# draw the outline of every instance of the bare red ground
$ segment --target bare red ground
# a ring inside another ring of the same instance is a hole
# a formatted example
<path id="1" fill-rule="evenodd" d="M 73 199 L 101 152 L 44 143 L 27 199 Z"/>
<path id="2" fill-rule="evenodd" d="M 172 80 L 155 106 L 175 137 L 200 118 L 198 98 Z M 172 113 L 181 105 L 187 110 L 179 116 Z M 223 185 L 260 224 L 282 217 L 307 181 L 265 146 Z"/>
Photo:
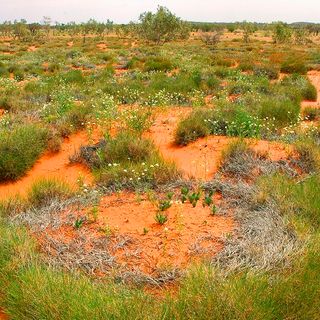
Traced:
<path id="1" fill-rule="evenodd" d="M 100 43 L 96 45 L 98 49 L 105 51 L 109 50 L 107 49 L 107 45 L 104 43 Z"/>
<path id="2" fill-rule="evenodd" d="M 155 144 L 159 149 L 164 158 L 175 162 L 177 166 L 183 173 L 186 178 L 191 177 L 202 180 L 210 180 L 217 171 L 220 163 L 222 152 L 234 138 L 222 136 L 211 136 L 200 139 L 186 146 L 181 147 L 174 144 L 174 133 L 178 123 L 181 119 L 191 112 L 192 108 L 179 107 L 175 107 L 166 112 L 157 115 L 153 124 L 146 136 L 152 139 Z M 274 161 L 286 158 L 288 154 L 286 146 L 279 143 L 260 140 L 248 139 L 248 140 L 255 150 L 269 155 L 270 159 Z"/>
<path id="3" fill-rule="evenodd" d="M 81 132 L 71 136 L 62 143 L 61 151 L 56 154 L 51 154 L 47 153 L 42 156 L 25 176 L 19 180 L 15 182 L 4 183 L 0 184 L 0 199 L 5 199 L 18 193 L 24 195 L 35 181 L 41 178 L 56 178 L 64 180 L 74 186 L 76 186 L 76 182 L 81 175 L 86 183 L 91 183 L 93 179 L 88 169 L 81 165 L 69 165 L 69 157 L 73 155 L 80 147 L 80 146 L 88 143 L 88 138 L 86 132 Z"/>
<path id="4" fill-rule="evenodd" d="M 37 47 L 35 46 L 31 46 L 26 50 L 29 52 L 33 52 L 37 50 Z"/>
<path id="5" fill-rule="evenodd" d="M 8 316 L 1 311 L 1 308 L 0 311 L 0 320 L 7 320 L 10 318 Z"/>
<path id="6" fill-rule="evenodd" d="M 108 233 L 115 245 L 117 236 L 126 236 L 130 237 L 130 242 L 121 248 L 114 248 L 112 253 L 117 259 L 121 266 L 131 270 L 138 268 L 145 273 L 151 274 L 160 268 L 171 267 L 185 268 L 190 263 L 202 257 L 212 256 L 223 248 L 223 237 L 234 232 L 235 222 L 231 216 L 219 216 L 210 214 L 210 208 L 204 208 L 199 200 L 197 207 L 193 208 L 190 203 L 173 202 L 172 207 L 165 212 L 168 216 L 168 221 L 163 225 L 157 224 L 154 218 L 158 209 L 154 201 L 149 201 L 145 195 L 139 197 L 133 194 L 122 193 L 104 197 L 100 204 L 97 222 L 87 225 L 98 238 Z M 67 242 L 76 236 L 76 230 L 71 226 L 49 231 L 51 235 Z M 220 197 L 218 194 L 215 198 L 215 203 L 219 205 Z M 90 213 L 91 209 L 87 209 L 84 213 Z"/>

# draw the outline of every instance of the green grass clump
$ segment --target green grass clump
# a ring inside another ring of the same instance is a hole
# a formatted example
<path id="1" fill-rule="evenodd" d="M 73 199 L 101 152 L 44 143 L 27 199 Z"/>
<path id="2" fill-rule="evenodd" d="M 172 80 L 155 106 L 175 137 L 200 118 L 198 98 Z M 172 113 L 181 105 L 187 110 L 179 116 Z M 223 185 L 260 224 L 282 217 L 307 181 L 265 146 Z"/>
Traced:
<path id="1" fill-rule="evenodd" d="M 94 167 L 93 169 L 99 183 L 108 186 L 113 186 L 119 188 L 125 188 L 132 189 L 148 187 L 153 187 L 178 179 L 180 176 L 174 164 L 165 162 L 160 155 L 151 141 L 134 135 L 130 132 L 122 132 L 115 137 L 106 139 L 106 145 L 95 152 L 99 159 L 99 165 Z"/>
<path id="2" fill-rule="evenodd" d="M 222 156 L 220 162 L 220 171 L 230 176 L 239 178 L 243 177 L 245 178 L 250 176 L 254 165 L 253 161 L 256 157 L 255 153 L 250 147 L 247 142 L 242 139 L 237 139 L 229 144 L 227 148 L 222 152 Z"/>
<path id="3" fill-rule="evenodd" d="M 286 216 L 298 230 L 304 234 L 310 234 L 310 232 L 319 232 L 320 224 L 320 178 L 318 174 L 311 176 L 298 183 L 294 180 L 290 179 L 284 175 L 276 174 L 278 175 L 263 177 L 258 183 L 259 187 L 267 193 L 272 198 L 276 200 L 283 216 Z M 317 268 L 320 268 L 320 264 L 318 264 Z"/>
<path id="4" fill-rule="evenodd" d="M 223 104 L 219 105 L 214 109 L 202 109 L 193 111 L 190 115 L 179 123 L 175 133 L 175 143 L 178 145 L 185 145 L 202 137 L 210 135 L 224 135 L 238 137 L 259 137 L 261 128 L 260 120 L 256 117 L 248 113 L 245 109 L 230 103 Z"/>
<path id="5" fill-rule="evenodd" d="M 295 73 L 300 74 L 306 74 L 308 70 L 305 62 L 304 58 L 297 56 L 293 55 L 289 57 L 282 62 L 281 65 L 280 71 L 284 73 L 295 74 Z"/>
<path id="6" fill-rule="evenodd" d="M 278 79 L 279 75 L 279 73 L 277 69 L 275 67 L 271 66 L 256 66 L 253 68 L 253 72 L 255 76 L 265 76 L 269 78 L 270 80 L 274 80 Z"/>
<path id="7" fill-rule="evenodd" d="M 281 128 L 286 126 L 297 122 L 300 112 L 300 104 L 297 102 L 287 98 L 282 98 L 266 98 L 261 101 L 257 106 L 257 114 L 259 118 L 268 120 L 273 122 L 277 126 L 275 127 Z"/>
<path id="8" fill-rule="evenodd" d="M 10 132 L 6 131 L 0 132 L 1 139 L 0 142 L 0 181 L 15 180 L 24 175 L 33 165 L 42 152 L 45 150 L 48 136 L 46 129 L 43 128 L 36 125 L 25 125 L 17 128 Z"/>
<path id="9" fill-rule="evenodd" d="M 320 154 L 319 150 L 315 144 L 314 143 L 314 142 L 308 139 L 309 140 L 297 141 L 294 147 L 296 155 L 293 156 L 297 158 L 295 162 L 304 172 L 311 173 L 317 172 L 319 170 L 320 160 Z"/>
<path id="10" fill-rule="evenodd" d="M 312 121 L 317 119 L 318 118 L 320 114 L 320 110 L 318 108 L 309 106 L 304 108 L 303 107 L 302 114 L 303 118 L 306 120 Z"/>
<path id="11" fill-rule="evenodd" d="M 28 194 L 28 200 L 32 206 L 39 207 L 47 205 L 54 199 L 61 199 L 59 200 L 65 199 L 71 196 L 72 192 L 70 188 L 67 184 L 62 181 L 55 179 L 44 178 L 35 182 L 32 186 Z"/>
<path id="12" fill-rule="evenodd" d="M 148 72 L 151 71 L 169 71 L 173 69 L 174 67 L 171 61 L 165 58 L 161 57 L 151 57 L 147 59 L 144 66 L 144 71 Z"/>
<path id="13" fill-rule="evenodd" d="M 306 81 L 306 85 L 301 89 L 302 91 L 302 96 L 305 100 L 312 101 L 317 101 L 317 90 L 314 85 L 313 85 L 308 81 Z"/>
<path id="14" fill-rule="evenodd" d="M 179 123 L 175 133 L 175 143 L 178 145 L 186 145 L 191 142 L 196 140 L 199 138 L 204 137 L 210 134 L 210 131 L 205 121 L 208 117 L 208 112 L 200 110 L 197 110 L 185 119 Z"/>

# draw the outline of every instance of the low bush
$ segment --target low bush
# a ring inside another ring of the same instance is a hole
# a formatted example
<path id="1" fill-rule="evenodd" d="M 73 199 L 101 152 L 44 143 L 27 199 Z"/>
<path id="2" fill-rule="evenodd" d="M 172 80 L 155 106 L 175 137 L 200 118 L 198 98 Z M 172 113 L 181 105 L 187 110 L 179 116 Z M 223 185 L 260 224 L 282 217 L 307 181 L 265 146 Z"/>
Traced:
<path id="1" fill-rule="evenodd" d="M 295 147 L 293 158 L 293 162 L 301 168 L 304 172 L 309 173 L 313 173 L 318 171 L 319 170 L 320 160 L 320 153 L 317 147 L 312 141 L 308 140 L 303 140 L 297 142 L 294 147 Z"/>
<path id="2" fill-rule="evenodd" d="M 302 74 L 306 74 L 308 70 L 304 59 L 305 58 L 293 55 L 286 59 L 281 63 L 281 67 L 280 71 L 284 73 L 295 74 L 293 73 Z"/>
<path id="3" fill-rule="evenodd" d="M 320 111 L 319 109 L 315 107 L 309 107 L 311 106 L 303 108 L 302 113 L 303 118 L 306 120 L 312 121 L 316 120 L 319 116 L 320 115 Z"/>
<path id="4" fill-rule="evenodd" d="M 210 131 L 205 121 L 208 117 L 208 112 L 206 111 L 199 110 L 194 112 L 189 116 L 185 119 L 180 122 L 175 132 L 175 143 L 178 145 L 186 145 L 191 142 L 196 140 L 199 138 L 204 137 L 210 134 Z"/>
<path id="5" fill-rule="evenodd" d="M 266 98 L 261 101 L 257 106 L 257 115 L 260 119 L 264 119 L 272 121 L 276 126 L 276 127 L 281 128 L 289 125 L 295 123 L 298 119 L 300 112 L 300 104 L 291 100 L 287 98 L 280 97 L 278 98 Z"/>
<path id="6" fill-rule="evenodd" d="M 35 182 L 32 186 L 28 194 L 28 199 L 31 205 L 35 207 L 39 207 L 47 205 L 54 200 L 60 200 L 65 199 L 71 196 L 72 192 L 69 186 L 65 183 L 57 179 L 44 178 Z"/>
<path id="7" fill-rule="evenodd" d="M 45 150 L 48 136 L 47 130 L 36 125 L 26 125 L 16 128 L 12 132 L 5 131 L 0 133 L 1 138 L 0 143 L 0 181 L 13 180 L 17 179 L 24 175 L 33 165 L 41 153 Z"/>
<path id="8" fill-rule="evenodd" d="M 253 162 L 252 160 L 256 157 L 255 153 L 244 140 L 239 139 L 230 143 L 227 148 L 223 150 L 221 159 L 220 164 L 220 171 L 232 177 L 243 178 L 250 176 L 253 169 Z"/>
<path id="9" fill-rule="evenodd" d="M 133 136 L 131 132 L 123 132 L 112 138 L 108 138 L 100 147 L 96 149 L 95 154 L 98 159 L 93 165 L 93 171 L 99 183 L 105 186 L 110 187 L 134 189 L 138 188 L 153 187 L 178 179 L 180 175 L 175 166 L 171 163 L 167 163 L 162 159 L 152 142 L 138 136 Z"/>
<path id="10" fill-rule="evenodd" d="M 259 76 L 265 76 L 269 78 L 270 80 L 274 80 L 278 79 L 279 75 L 279 73 L 277 69 L 271 66 L 255 66 L 253 69 L 253 71 L 254 75 Z"/>
<path id="11" fill-rule="evenodd" d="M 151 57 L 147 59 L 144 66 L 144 71 L 148 72 L 151 71 L 164 71 L 164 72 L 172 70 L 174 67 L 171 61 L 165 58 L 161 57 Z"/>

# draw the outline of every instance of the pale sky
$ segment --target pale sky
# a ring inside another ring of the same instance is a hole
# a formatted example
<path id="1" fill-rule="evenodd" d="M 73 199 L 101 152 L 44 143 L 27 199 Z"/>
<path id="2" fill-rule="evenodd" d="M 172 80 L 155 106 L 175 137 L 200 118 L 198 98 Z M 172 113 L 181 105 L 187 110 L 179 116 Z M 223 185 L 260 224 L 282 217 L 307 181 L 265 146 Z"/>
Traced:
<path id="1" fill-rule="evenodd" d="M 99 21 L 104 21 L 110 19 L 117 23 L 125 23 L 131 21 L 137 21 L 139 14 L 145 11 L 154 11 L 158 5 L 163 5 L 169 8 L 173 12 L 185 20 L 194 21 L 223 22 L 246 21 L 267 22 L 277 21 L 296 22 L 306 21 L 320 23 L 320 0 L 225 0 L 221 1 L 213 0 L 159 0 L 155 1 L 151 0 L 0 0 L 0 21 L 19 19 L 24 18 L 30 21 L 41 21 L 43 16 L 47 16 L 51 17 L 52 21 L 67 22 L 72 21 L 81 22 L 93 18 Z"/>

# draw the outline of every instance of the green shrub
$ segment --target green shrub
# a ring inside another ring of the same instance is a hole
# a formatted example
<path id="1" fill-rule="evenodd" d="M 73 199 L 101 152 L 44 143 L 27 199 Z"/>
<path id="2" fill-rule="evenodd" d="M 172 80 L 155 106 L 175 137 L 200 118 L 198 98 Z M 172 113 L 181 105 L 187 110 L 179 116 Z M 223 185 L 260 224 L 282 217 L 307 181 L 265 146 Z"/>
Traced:
<path id="1" fill-rule="evenodd" d="M 253 69 L 253 71 L 254 75 L 259 76 L 265 76 L 272 80 L 278 79 L 279 75 L 279 73 L 277 69 L 271 66 L 255 66 Z"/>
<path id="2" fill-rule="evenodd" d="M 147 72 L 152 71 L 164 71 L 164 72 L 172 70 L 174 67 L 171 61 L 165 58 L 159 57 L 152 57 L 148 59 L 147 59 L 144 66 L 144 70 Z"/>
<path id="3" fill-rule="evenodd" d="M 255 153 L 244 140 L 239 139 L 230 143 L 226 149 L 222 151 L 222 156 L 220 162 L 220 171 L 232 177 L 242 178 L 246 178 L 250 176 L 253 169 L 253 162 L 252 160 L 256 157 Z"/>
<path id="4" fill-rule="evenodd" d="M 35 182 L 28 193 L 28 199 L 31 204 L 35 207 L 39 207 L 47 205 L 53 200 L 58 200 L 56 199 L 62 200 L 70 197 L 72 193 L 70 187 L 65 183 L 56 179 L 51 179 L 45 178 Z"/>
<path id="5" fill-rule="evenodd" d="M 63 74 L 63 78 L 66 83 L 77 83 L 81 84 L 81 83 L 85 82 L 85 78 L 83 76 L 82 72 L 79 70 L 72 70 Z"/>
<path id="6" fill-rule="evenodd" d="M 295 74 L 293 73 L 302 74 L 306 74 L 308 69 L 307 68 L 304 58 L 303 58 L 299 56 L 292 55 L 282 62 L 280 71 L 284 73 Z"/>
<path id="7" fill-rule="evenodd" d="M 313 121 L 317 119 L 318 118 L 320 114 L 320 110 L 318 108 L 314 107 L 304 107 L 302 111 L 302 115 L 305 120 Z"/>
<path id="8" fill-rule="evenodd" d="M 198 110 L 193 112 L 190 116 L 183 120 L 179 123 L 175 133 L 175 143 L 178 145 L 186 145 L 191 142 L 196 140 L 199 138 L 204 137 L 210 134 L 209 129 L 205 121 L 207 118 L 208 114 L 206 111 Z"/>
<path id="9" fill-rule="evenodd" d="M 1 138 L 0 141 L 0 181 L 13 180 L 17 179 L 24 175 L 33 165 L 39 156 L 45 149 L 48 135 L 46 130 L 35 125 L 25 125 L 14 129 L 10 132 L 6 131 L 0 133 Z"/>
<path id="10" fill-rule="evenodd" d="M 10 74 L 6 67 L 2 66 L 0 66 L 0 77 L 9 77 Z"/>
<path id="11" fill-rule="evenodd" d="M 131 132 L 122 132 L 115 137 L 107 139 L 105 146 L 95 152 L 99 159 L 99 164 L 94 166 L 94 172 L 100 184 L 110 187 L 134 189 L 138 188 L 155 187 L 159 184 L 163 184 L 178 179 L 180 175 L 175 166 L 171 163 L 167 163 L 162 159 L 152 142 L 138 136 L 134 136 Z"/>
<path id="12" fill-rule="evenodd" d="M 307 81 L 305 87 L 304 85 L 301 89 L 302 91 L 302 95 L 303 99 L 310 101 L 317 101 L 317 90 L 314 85 Z"/>
<path id="13" fill-rule="evenodd" d="M 306 140 L 304 141 L 298 141 L 295 145 L 295 150 L 296 156 L 295 154 L 294 158 L 298 158 L 293 162 L 296 163 L 304 172 L 309 173 L 313 173 L 318 171 L 319 170 L 320 160 L 320 153 L 317 147 L 312 141 Z"/>
<path id="14" fill-rule="evenodd" d="M 276 126 L 280 128 L 295 123 L 298 119 L 300 112 L 300 104 L 292 101 L 286 98 L 267 98 L 263 99 L 257 107 L 258 111 L 258 118 L 265 119 L 273 121 L 276 125 Z"/>

